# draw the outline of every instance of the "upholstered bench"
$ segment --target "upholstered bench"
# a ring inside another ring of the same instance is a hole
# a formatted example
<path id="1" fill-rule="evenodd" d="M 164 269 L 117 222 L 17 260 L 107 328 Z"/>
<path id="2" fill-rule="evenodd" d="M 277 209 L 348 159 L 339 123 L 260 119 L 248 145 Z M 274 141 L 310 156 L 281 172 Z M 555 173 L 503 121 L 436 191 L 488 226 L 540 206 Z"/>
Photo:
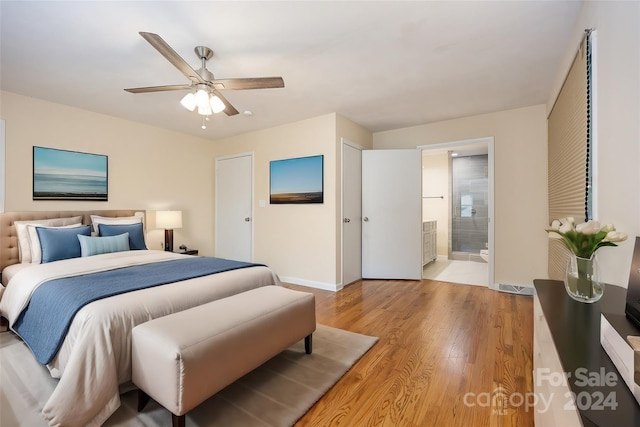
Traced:
<path id="1" fill-rule="evenodd" d="M 310 354 L 312 350 L 312 334 L 316 328 L 314 295 L 277 286 L 265 286 L 143 323 L 132 329 L 132 381 L 139 389 L 138 411 L 142 410 L 151 397 L 172 413 L 174 426 L 184 426 L 186 413 L 225 387 L 305 337 L 305 353 Z"/>

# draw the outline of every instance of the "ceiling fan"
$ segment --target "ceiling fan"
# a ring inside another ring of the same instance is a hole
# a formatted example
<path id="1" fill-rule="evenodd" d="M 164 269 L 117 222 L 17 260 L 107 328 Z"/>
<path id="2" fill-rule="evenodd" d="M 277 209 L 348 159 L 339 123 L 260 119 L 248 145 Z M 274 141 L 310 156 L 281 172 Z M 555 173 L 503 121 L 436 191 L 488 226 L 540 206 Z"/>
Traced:
<path id="1" fill-rule="evenodd" d="M 201 62 L 201 68 L 196 71 L 180 56 L 157 34 L 145 32 L 138 33 L 192 82 L 188 84 L 130 88 L 124 90 L 131 93 L 141 93 L 182 90 L 194 90 L 181 99 L 181 104 L 192 112 L 198 107 L 198 114 L 206 116 L 223 111 L 230 117 L 239 113 L 220 92 L 224 90 L 239 90 L 273 88 L 281 88 L 285 86 L 282 77 L 236 78 L 226 79 L 215 79 L 213 74 L 206 67 L 206 63 L 213 55 L 213 51 L 205 46 L 196 46 L 194 50 Z"/>

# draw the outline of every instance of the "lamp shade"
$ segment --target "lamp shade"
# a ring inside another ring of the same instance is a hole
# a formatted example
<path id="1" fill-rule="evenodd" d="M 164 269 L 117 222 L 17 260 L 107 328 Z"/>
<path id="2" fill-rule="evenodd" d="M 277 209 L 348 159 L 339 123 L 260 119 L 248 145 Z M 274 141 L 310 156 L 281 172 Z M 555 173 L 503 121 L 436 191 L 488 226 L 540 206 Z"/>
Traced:
<path id="1" fill-rule="evenodd" d="M 195 98 L 196 104 L 199 108 L 204 108 L 209 106 L 209 96 L 208 92 L 204 89 L 203 88 L 199 88 L 196 92 L 195 94 Z"/>
<path id="2" fill-rule="evenodd" d="M 205 116 L 207 116 L 212 114 L 212 110 L 208 103 L 205 107 L 198 106 L 198 114 Z"/>
<path id="3" fill-rule="evenodd" d="M 224 111 L 226 107 L 222 100 L 217 96 L 216 95 L 212 95 L 210 99 L 210 105 L 213 112 L 214 113 L 218 113 Z"/>
<path id="4" fill-rule="evenodd" d="M 182 228 L 182 211 L 156 211 L 156 227 L 159 228 L 171 230 L 175 229 Z"/>
<path id="5" fill-rule="evenodd" d="M 184 96 L 180 102 L 185 108 L 193 112 L 196 106 L 196 99 L 194 94 L 192 93 L 188 93 L 188 94 Z"/>

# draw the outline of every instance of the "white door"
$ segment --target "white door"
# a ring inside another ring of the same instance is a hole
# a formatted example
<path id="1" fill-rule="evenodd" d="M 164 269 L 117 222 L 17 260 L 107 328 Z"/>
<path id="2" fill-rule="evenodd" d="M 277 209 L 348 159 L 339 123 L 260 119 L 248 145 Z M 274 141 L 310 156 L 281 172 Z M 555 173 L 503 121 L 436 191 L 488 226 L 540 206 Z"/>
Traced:
<path id="1" fill-rule="evenodd" d="M 342 245 L 342 284 L 347 285 L 362 278 L 362 207 L 362 149 L 343 141 L 342 172 L 343 189 L 342 194 L 342 236 L 343 240 Z"/>
<path id="2" fill-rule="evenodd" d="M 362 274 L 364 278 L 420 280 L 422 275 L 422 242 L 421 163 L 421 150 L 364 150 L 362 154 Z"/>
<path id="3" fill-rule="evenodd" d="M 253 154 L 244 154 L 239 156 L 216 159 L 215 212 L 215 257 L 233 259 L 247 262 L 252 261 L 252 210 Z"/>

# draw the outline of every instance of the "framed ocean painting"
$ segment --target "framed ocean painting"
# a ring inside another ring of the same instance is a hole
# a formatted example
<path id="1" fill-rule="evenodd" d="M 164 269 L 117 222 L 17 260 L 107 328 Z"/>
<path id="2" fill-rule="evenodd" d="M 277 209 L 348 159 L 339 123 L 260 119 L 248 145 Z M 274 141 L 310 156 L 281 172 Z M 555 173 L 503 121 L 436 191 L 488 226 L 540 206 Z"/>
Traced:
<path id="1" fill-rule="evenodd" d="M 323 203 L 323 155 L 270 161 L 270 204 L 292 204 Z"/>
<path id="2" fill-rule="evenodd" d="M 108 201 L 108 156 L 102 155 L 33 146 L 33 200 L 73 200 Z"/>

